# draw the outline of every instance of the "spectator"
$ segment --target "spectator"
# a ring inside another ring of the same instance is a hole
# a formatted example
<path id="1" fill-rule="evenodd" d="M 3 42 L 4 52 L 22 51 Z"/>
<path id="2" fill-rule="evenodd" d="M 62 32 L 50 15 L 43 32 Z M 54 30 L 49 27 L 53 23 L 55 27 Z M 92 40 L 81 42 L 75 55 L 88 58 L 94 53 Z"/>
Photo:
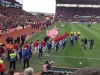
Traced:
<path id="1" fill-rule="evenodd" d="M 34 75 L 34 73 L 33 68 L 30 67 L 24 70 L 24 75 Z"/>
<path id="2" fill-rule="evenodd" d="M 20 44 L 20 36 L 18 36 L 17 39 L 16 39 L 18 44 Z"/>
<path id="3" fill-rule="evenodd" d="M 54 75 L 53 74 L 50 70 L 51 66 L 52 63 L 48 63 L 50 62 L 46 61 L 43 66 L 43 73 L 42 71 L 41 75 L 48 74 Z"/>
<path id="4" fill-rule="evenodd" d="M 14 75 L 20 75 L 20 73 L 14 73 Z"/>
<path id="5" fill-rule="evenodd" d="M 100 69 L 98 68 L 93 68 L 85 67 L 87 68 L 82 68 L 78 70 L 77 70 L 70 75 L 100 75 Z"/>
<path id="6" fill-rule="evenodd" d="M 14 75 L 14 69 L 9 69 L 7 72 L 8 75 Z"/>
<path id="7" fill-rule="evenodd" d="M 59 72 L 55 75 L 64 75 L 60 72 Z"/>
<path id="8" fill-rule="evenodd" d="M 0 58 L 0 75 L 3 75 L 5 70 L 5 66 L 2 60 Z"/>

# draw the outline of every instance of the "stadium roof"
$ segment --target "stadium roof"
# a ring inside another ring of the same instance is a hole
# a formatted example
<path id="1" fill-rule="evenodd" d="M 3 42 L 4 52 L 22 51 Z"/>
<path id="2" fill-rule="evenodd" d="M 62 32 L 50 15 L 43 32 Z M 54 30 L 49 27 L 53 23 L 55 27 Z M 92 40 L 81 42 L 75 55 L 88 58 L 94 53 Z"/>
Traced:
<path id="1" fill-rule="evenodd" d="M 59 4 L 89 4 L 96 5 L 100 5 L 100 0 L 56 0 L 56 3 Z"/>

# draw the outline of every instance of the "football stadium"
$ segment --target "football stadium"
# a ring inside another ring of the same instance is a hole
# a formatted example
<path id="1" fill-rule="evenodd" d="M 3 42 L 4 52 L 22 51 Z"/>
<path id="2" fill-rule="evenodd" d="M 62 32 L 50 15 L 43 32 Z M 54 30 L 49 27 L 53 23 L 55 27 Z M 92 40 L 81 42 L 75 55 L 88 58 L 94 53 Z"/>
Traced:
<path id="1" fill-rule="evenodd" d="M 52 5 L 49 5 L 49 2 L 47 3 L 44 1 L 37 0 L 36 4 L 37 3 L 42 4 L 43 2 L 45 7 L 39 6 L 38 5 L 39 9 L 37 11 L 33 11 L 37 9 L 33 8 L 32 10 L 32 2 L 27 1 L 25 4 L 24 0 L 0 0 L 0 75 L 100 75 L 100 23 L 100 0 L 51 0 L 55 2 L 56 3 L 51 3 Z M 47 12 L 41 11 L 42 9 L 39 8 L 43 8 L 45 8 L 43 10 L 47 10 L 51 11 L 54 10 L 54 12 Z M 28 5 L 31 10 L 28 11 L 24 9 Z M 29 2 L 31 5 L 26 4 Z M 52 6 L 52 8 L 48 8 L 51 7 Z"/>

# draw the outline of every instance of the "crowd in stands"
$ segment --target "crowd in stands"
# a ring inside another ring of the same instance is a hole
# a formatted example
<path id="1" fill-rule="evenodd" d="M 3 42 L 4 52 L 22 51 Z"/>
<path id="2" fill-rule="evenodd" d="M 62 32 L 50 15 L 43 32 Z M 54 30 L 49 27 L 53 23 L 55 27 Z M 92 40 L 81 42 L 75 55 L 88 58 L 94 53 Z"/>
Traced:
<path id="1" fill-rule="evenodd" d="M 58 20 L 62 21 L 66 21 L 69 22 L 67 21 L 74 22 L 88 22 L 86 21 L 94 22 L 92 21 L 100 22 L 100 18 L 96 18 L 96 16 L 100 16 L 100 12 L 99 14 L 100 10 L 100 8 L 88 8 L 74 7 L 57 7 L 56 12 L 55 21 L 60 21 Z M 86 18 L 87 17 L 83 18 L 79 18 L 79 16 L 92 16 L 89 18 L 90 17 Z M 75 17 L 76 17 L 76 18 L 75 19 Z"/>
<path id="2" fill-rule="evenodd" d="M 20 4 L 20 3 L 15 0 L 6 0 L 6 1 L 15 3 Z"/>
<path id="3" fill-rule="evenodd" d="M 48 22 L 47 22 L 43 19 L 38 16 L 32 14 L 21 9 L 16 8 L 12 7 L 5 7 L 1 5 L 0 6 L 0 29 L 4 31 L 7 31 L 7 29 L 14 28 L 18 27 L 18 25 L 23 26 L 27 26 L 28 24 L 28 22 L 33 22 L 31 23 L 35 22 L 41 27 L 39 28 L 44 28 L 48 26 L 48 25 L 52 25 Z"/>
<path id="4" fill-rule="evenodd" d="M 1 30 L 6 31 L 7 29 L 14 28 L 18 27 L 18 25 L 23 26 L 27 26 L 28 24 L 28 22 L 34 22 L 31 24 L 35 25 L 34 28 L 37 28 L 36 26 L 36 25 L 40 26 L 38 28 L 42 28 L 43 29 L 49 26 L 50 25 L 52 24 L 49 22 L 47 22 L 43 19 L 42 19 L 39 17 L 35 15 L 32 15 L 32 14 L 25 11 L 24 10 L 11 7 L 5 7 L 1 5 L 0 6 L 0 28 Z M 79 21 L 77 22 L 84 21 L 94 21 L 92 20 L 99 22 L 100 22 L 100 19 L 99 18 L 95 18 L 95 16 L 99 16 L 100 15 L 99 11 L 100 13 L 100 10 L 97 8 L 87 8 L 71 7 L 57 7 L 55 18 L 55 21 L 72 21 L 70 22 L 76 21 L 74 22 Z M 50 72 L 50 69 L 52 62 L 49 66 L 49 68 L 48 68 L 48 64 L 49 64 L 48 61 L 46 61 L 43 66 L 43 72 L 40 74 L 42 75 L 46 73 L 47 71 L 47 73 L 52 75 L 54 74 Z M 24 74 L 25 75 L 33 75 L 34 73 L 33 69 L 28 66 L 30 68 L 25 69 Z M 15 70 L 11 69 L 7 71 L 5 75 L 20 75 L 20 73 L 14 73 L 14 71 Z M 16 41 L 14 44 L 11 41 L 8 41 L 12 43 L 7 43 L 9 44 L 7 45 L 12 44 L 13 44 L 14 48 L 15 48 L 14 50 L 17 50 L 15 51 L 17 55 L 18 46 L 19 48 L 18 44 L 19 44 L 17 39 L 17 43 Z M 32 46 L 34 45 L 32 43 L 28 44 L 28 42 L 24 44 L 25 39 L 26 35 L 24 38 L 24 40 L 22 44 L 26 47 L 25 48 L 27 47 L 27 49 L 31 47 Z M 76 18 L 74 17 L 79 17 L 77 16 L 92 16 L 92 18 Z M 19 3 L 14 0 L 6 0 L 9 1 L 13 2 L 15 3 Z M 0 71 L 1 75 L 3 75 L 5 70 L 4 68 L 4 71 Z M 58 36 L 62 39 L 65 39 L 66 36 L 64 35 L 63 37 L 65 38 L 62 38 L 62 36 Z M 13 48 L 8 47 L 8 51 L 10 50 L 10 52 Z M 62 73 L 60 72 L 58 73 L 56 74 L 58 75 L 62 75 Z M 58 37 L 57 39 L 56 37 L 55 42 L 56 40 L 58 44 L 58 39 Z M 77 73 L 75 74 L 74 73 L 71 75 L 78 75 Z M 0 64 L 4 63 L 1 61 L 0 61 Z M 20 60 L 17 57 L 18 61 Z M 17 45 L 17 49 L 16 49 L 16 45 Z M 93 75 L 96 75 L 97 71 L 96 73 Z M 0 66 L 1 67 L 3 65 L 0 65 Z M 22 37 L 23 36 L 19 37 L 22 38 Z M 11 39 L 13 38 L 11 37 L 10 37 Z M 65 42 L 65 40 L 62 41 Z M 2 43 L 1 40 L 0 43 Z M 58 46 L 57 44 L 57 49 L 58 47 Z M 57 51 L 59 50 L 54 50 Z M 10 56 L 9 59 L 11 58 Z M 1 45 L 0 47 L 1 49 Z M 4 47 L 3 45 L 2 47 Z M 25 68 L 24 66 L 23 68 Z M 88 73 L 87 75 L 89 75 Z M 4 51 L 5 53 L 5 50 Z M 8 55 L 9 57 L 9 54 Z"/>

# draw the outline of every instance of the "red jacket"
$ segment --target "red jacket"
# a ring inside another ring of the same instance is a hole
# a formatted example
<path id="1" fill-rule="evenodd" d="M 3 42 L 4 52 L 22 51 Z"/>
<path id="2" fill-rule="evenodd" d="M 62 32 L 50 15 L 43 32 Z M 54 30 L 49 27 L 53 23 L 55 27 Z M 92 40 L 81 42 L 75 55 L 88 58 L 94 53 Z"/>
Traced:
<path id="1" fill-rule="evenodd" d="M 0 60 L 0 72 L 6 71 L 5 70 L 5 66 L 2 60 Z"/>
<path id="2" fill-rule="evenodd" d="M 0 47 L 0 54 L 3 54 L 5 51 L 3 47 Z"/>

